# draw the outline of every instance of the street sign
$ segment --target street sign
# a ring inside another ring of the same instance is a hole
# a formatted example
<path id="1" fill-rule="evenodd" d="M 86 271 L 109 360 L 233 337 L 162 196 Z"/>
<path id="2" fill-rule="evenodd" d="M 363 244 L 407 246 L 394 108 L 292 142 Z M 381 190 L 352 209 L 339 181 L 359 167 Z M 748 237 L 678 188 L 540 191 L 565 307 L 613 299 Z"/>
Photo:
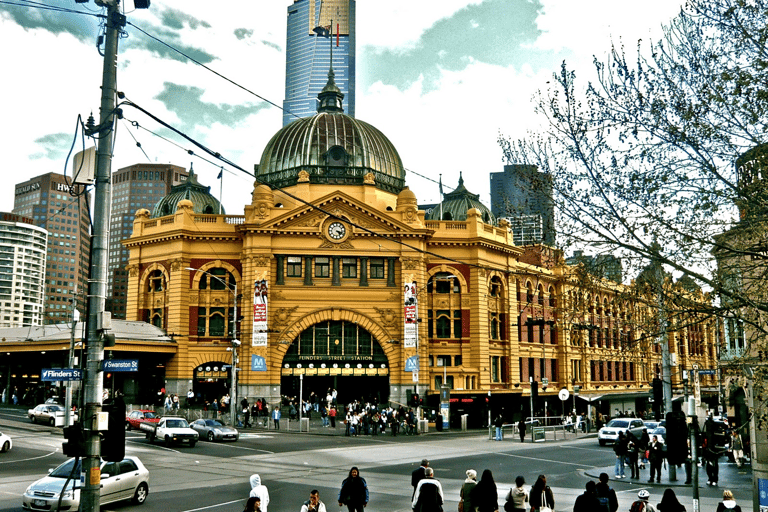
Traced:
<path id="1" fill-rule="evenodd" d="M 113 372 L 138 372 L 138 360 L 126 360 L 108 359 L 102 361 L 102 371 Z"/>
<path id="2" fill-rule="evenodd" d="M 413 382 L 418 382 L 419 380 L 419 375 L 418 371 L 414 371 L 413 373 L 412 371 L 412 378 Z"/>
<path id="3" fill-rule="evenodd" d="M 558 396 L 561 401 L 565 401 L 569 398 L 570 394 L 567 389 L 564 388 L 559 391 Z"/>
<path id="4" fill-rule="evenodd" d="M 266 362 L 265 358 L 257 355 L 251 355 L 251 371 L 266 372 L 267 370 Z"/>
<path id="5" fill-rule="evenodd" d="M 579 394 L 580 390 L 580 386 L 574 386 L 574 394 L 577 395 Z"/>
<path id="6" fill-rule="evenodd" d="M 415 355 L 406 359 L 404 372 L 418 372 L 419 368 L 419 356 Z"/>
<path id="7" fill-rule="evenodd" d="M 83 376 L 83 372 L 81 369 L 64 368 L 60 369 L 43 369 L 41 373 L 41 381 L 71 381 L 82 380 Z"/>
<path id="8" fill-rule="evenodd" d="M 698 370 L 698 372 L 699 375 L 715 375 L 717 372 L 717 370 L 715 369 L 702 369 Z"/>
<path id="9" fill-rule="evenodd" d="M 542 384 L 544 387 L 548 386 L 549 382 L 548 378 L 544 377 L 543 379 L 542 377 Z"/>

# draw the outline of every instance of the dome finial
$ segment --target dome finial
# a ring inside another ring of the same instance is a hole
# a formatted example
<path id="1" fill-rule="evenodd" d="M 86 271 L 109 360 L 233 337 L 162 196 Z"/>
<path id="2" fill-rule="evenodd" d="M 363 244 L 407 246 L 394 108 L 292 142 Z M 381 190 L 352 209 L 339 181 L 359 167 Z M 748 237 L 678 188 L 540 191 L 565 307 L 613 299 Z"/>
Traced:
<path id="1" fill-rule="evenodd" d="M 335 83 L 335 74 L 332 67 L 333 43 L 333 38 L 329 37 L 330 47 L 330 59 L 328 76 L 328 80 L 324 88 L 318 95 L 318 113 L 325 112 L 339 112 L 343 113 L 343 101 L 344 95 Z M 331 20 L 331 26 L 333 26 L 333 20 Z"/>

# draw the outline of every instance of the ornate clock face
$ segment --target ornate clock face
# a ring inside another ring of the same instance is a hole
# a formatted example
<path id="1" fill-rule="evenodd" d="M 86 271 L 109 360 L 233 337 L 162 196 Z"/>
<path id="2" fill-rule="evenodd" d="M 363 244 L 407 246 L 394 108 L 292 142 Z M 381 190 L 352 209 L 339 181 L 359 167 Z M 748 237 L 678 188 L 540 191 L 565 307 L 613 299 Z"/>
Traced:
<path id="1" fill-rule="evenodd" d="M 342 239 L 346 234 L 346 228 L 344 224 L 340 222 L 337 221 L 330 223 L 327 229 L 328 235 L 331 239 L 338 240 Z"/>

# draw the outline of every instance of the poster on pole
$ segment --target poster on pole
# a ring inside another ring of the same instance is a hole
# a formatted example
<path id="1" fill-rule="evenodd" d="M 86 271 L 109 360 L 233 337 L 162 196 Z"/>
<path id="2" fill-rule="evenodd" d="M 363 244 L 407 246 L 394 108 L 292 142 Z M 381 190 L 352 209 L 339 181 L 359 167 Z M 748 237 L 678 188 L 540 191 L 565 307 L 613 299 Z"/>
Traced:
<path id="1" fill-rule="evenodd" d="M 253 323 L 252 346 L 267 346 L 268 316 L 268 284 L 266 279 L 255 280 L 254 289 L 253 314 Z"/>
<path id="2" fill-rule="evenodd" d="M 417 297 L 416 282 L 405 284 L 404 291 L 404 347 L 409 348 L 413 348 L 417 346 L 418 332 L 418 302 Z"/>

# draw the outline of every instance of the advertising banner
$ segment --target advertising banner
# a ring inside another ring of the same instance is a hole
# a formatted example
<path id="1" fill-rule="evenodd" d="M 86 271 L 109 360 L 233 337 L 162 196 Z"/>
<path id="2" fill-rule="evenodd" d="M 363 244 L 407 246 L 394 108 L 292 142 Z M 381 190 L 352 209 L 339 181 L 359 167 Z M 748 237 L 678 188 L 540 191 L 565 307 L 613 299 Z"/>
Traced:
<path id="1" fill-rule="evenodd" d="M 418 332 L 418 305 L 416 283 L 415 281 L 405 285 L 404 290 L 404 347 L 409 348 L 413 348 L 417 346 Z"/>
<path id="2" fill-rule="evenodd" d="M 253 314 L 253 323 L 252 346 L 267 346 L 268 316 L 268 284 L 266 279 L 255 280 L 254 289 Z"/>

